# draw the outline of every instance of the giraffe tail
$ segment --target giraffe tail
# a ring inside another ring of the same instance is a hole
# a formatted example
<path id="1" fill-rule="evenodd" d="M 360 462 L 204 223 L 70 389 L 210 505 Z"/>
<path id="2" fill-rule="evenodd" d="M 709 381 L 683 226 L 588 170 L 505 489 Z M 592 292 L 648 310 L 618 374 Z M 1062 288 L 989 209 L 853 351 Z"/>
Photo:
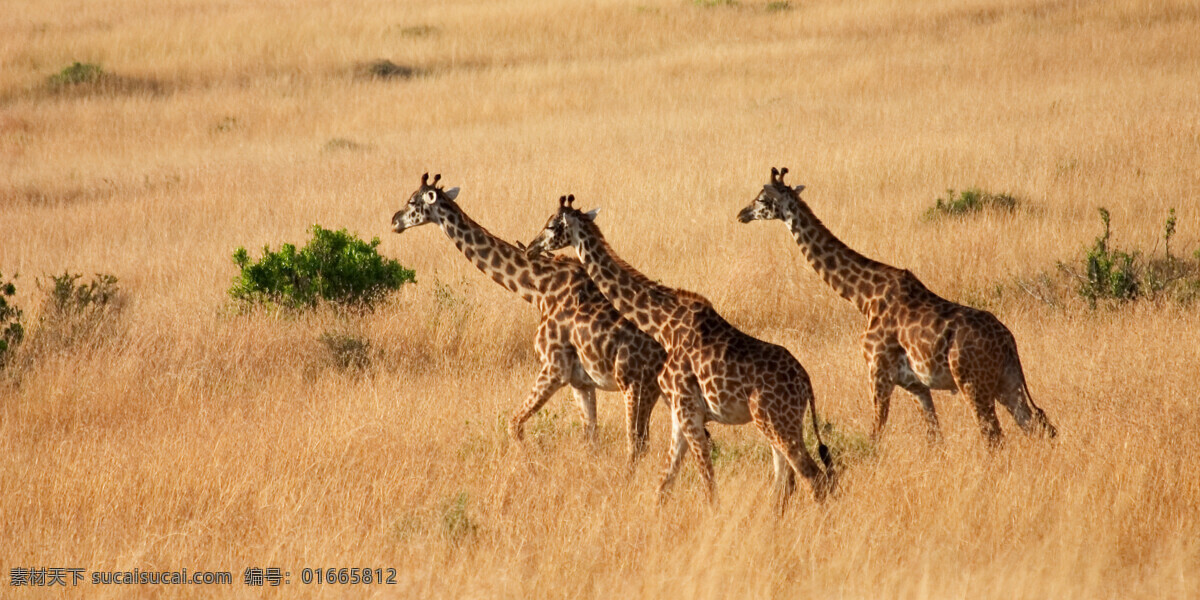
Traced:
<path id="1" fill-rule="evenodd" d="M 815 394 L 810 394 L 809 401 L 809 405 L 814 434 L 818 447 L 818 454 L 827 474 L 832 474 L 833 468 L 831 454 L 828 448 L 821 439 L 815 402 Z"/>
<path id="2" fill-rule="evenodd" d="M 1043 410 L 1036 405 L 1028 386 L 1019 354 L 1016 350 L 1014 342 L 1014 356 L 1020 377 L 1021 389 L 1032 410 L 1034 419 L 1041 428 L 1046 438 L 1053 439 L 1057 434 L 1056 428 L 1050 423 Z"/>

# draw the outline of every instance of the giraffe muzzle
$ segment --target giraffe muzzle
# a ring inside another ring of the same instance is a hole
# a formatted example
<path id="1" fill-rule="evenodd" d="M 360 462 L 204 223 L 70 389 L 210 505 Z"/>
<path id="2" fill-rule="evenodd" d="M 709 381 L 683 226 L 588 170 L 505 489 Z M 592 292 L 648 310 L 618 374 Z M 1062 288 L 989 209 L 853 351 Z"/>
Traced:
<path id="1" fill-rule="evenodd" d="M 754 213 L 752 207 L 746 207 L 739 212 L 737 216 L 737 220 L 742 223 L 748 223 L 754 220 Z"/>

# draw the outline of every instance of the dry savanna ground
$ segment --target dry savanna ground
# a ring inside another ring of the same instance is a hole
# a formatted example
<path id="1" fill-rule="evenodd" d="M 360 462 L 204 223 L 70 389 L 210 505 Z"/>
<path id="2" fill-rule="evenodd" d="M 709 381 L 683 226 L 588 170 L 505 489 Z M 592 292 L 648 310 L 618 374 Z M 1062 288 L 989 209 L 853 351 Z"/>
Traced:
<path id="1" fill-rule="evenodd" d="M 1200 10 L 1194 2 L 980 0 L 911 2 L 876 0 L 702 1 L 274 2 L 20 0 L 0 3 L 0 270 L 15 280 L 29 335 L 0 382 L 0 597 L 42 597 L 47 591 L 8 587 L 13 567 L 233 571 L 230 587 L 78 587 L 74 597 L 259 595 L 240 580 L 245 567 L 283 567 L 292 583 L 268 597 L 540 597 L 1151 598 L 1200 596 L 1200 315 L 1196 306 L 1167 299 L 1091 309 L 1069 290 L 1051 304 L 1021 284 L 1077 260 L 1100 231 L 1099 206 L 1112 211 L 1114 242 L 1159 253 L 1167 209 L 1177 208 L 1176 253 L 1189 256 L 1200 240 Z M 616 250 L 655 279 L 705 294 L 734 325 L 789 348 L 812 375 L 820 409 L 848 450 L 840 496 L 818 507 L 804 489 L 781 520 L 770 513 L 767 448 L 753 428 L 715 426 L 719 506 L 706 507 L 692 462 L 663 509 L 654 502 L 668 419 L 661 405 L 654 415 L 650 457 L 627 479 L 619 398 L 600 394 L 601 445 L 589 450 L 569 394 L 562 391 L 529 425 L 526 444 L 511 442 L 503 426 L 535 375 L 534 310 L 475 271 L 435 227 L 391 235 L 388 220 L 426 171 L 441 172 L 472 216 L 504 238 L 530 240 L 565 192 L 603 210 L 599 220 Z M 766 181 L 770 166 L 787 166 L 817 214 L 853 248 L 911 271 L 946 298 L 987 306 L 1016 334 L 1032 393 L 1061 432 L 1053 444 L 1026 439 L 1002 413 L 1008 445 L 990 454 L 962 397 L 935 393 L 947 439 L 927 448 L 917 405 L 898 390 L 886 438 L 875 448 L 863 442 L 872 422 L 866 366 L 857 347 L 863 319 L 819 280 L 779 223 L 736 224 L 734 216 Z M 312 223 L 382 238 L 380 252 L 416 269 L 418 279 L 373 313 L 239 314 L 228 303 L 233 248 L 304 241 Z M 91 334 L 65 335 L 42 317 L 48 273 L 118 276 L 122 302 Z M 920 216 L 946 189 L 972 186 L 1020 199 L 1018 210 L 928 222 Z M 395 567 L 395 586 L 304 586 L 304 567 Z M 368 367 L 342 368 L 321 338 L 330 333 L 365 342 Z M 53 85 L 49 78 L 75 62 L 101 65 L 103 77 L 84 85 Z M 371 63 L 394 62 L 393 76 L 371 76 Z"/>

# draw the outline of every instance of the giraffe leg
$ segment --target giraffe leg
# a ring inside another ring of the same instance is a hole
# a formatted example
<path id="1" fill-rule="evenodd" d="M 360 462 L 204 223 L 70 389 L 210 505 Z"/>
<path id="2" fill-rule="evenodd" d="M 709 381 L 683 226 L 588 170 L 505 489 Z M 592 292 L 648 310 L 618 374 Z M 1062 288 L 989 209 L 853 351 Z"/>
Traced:
<path id="1" fill-rule="evenodd" d="M 523 424 L 544 405 L 555 392 L 567 383 L 561 369 L 553 363 L 545 363 L 539 372 L 532 389 L 523 405 L 512 416 L 509 427 L 510 433 L 515 440 L 519 441 L 523 440 Z"/>
<path id="2" fill-rule="evenodd" d="M 864 333 L 862 339 L 864 356 L 868 362 L 873 390 L 873 399 L 875 410 L 875 421 L 871 436 L 872 443 L 878 443 L 880 439 L 888 417 L 891 395 L 895 385 L 897 355 L 902 351 L 893 336 L 889 335 L 878 319 L 873 319 Z"/>
<path id="3" fill-rule="evenodd" d="M 772 446 L 774 465 L 776 469 L 776 507 L 780 515 L 784 514 L 788 502 L 795 488 L 795 475 L 799 474 L 808 480 L 812 488 L 815 499 L 819 502 L 824 500 L 831 488 L 831 482 L 805 449 L 803 429 L 804 423 L 804 409 L 797 412 L 786 412 L 772 411 L 764 408 L 764 402 L 752 397 L 750 404 L 750 410 L 753 421 Z M 780 469 L 787 470 L 787 480 L 780 484 Z M 804 397 L 800 391 L 791 391 L 789 397 Z"/>
<path id="4" fill-rule="evenodd" d="M 572 391 L 580 411 L 584 424 L 584 428 L 585 437 L 594 450 L 598 450 L 599 444 L 597 430 L 596 403 L 595 387 L 572 387 Z"/>
<path id="5" fill-rule="evenodd" d="M 672 412 L 672 434 L 670 443 L 667 450 L 667 457 L 666 466 L 659 485 L 658 494 L 658 501 L 660 505 L 664 504 L 668 494 L 681 467 L 685 449 L 687 448 L 687 441 L 683 431 L 683 417 L 678 407 L 678 398 L 671 398 Z"/>
<path id="6" fill-rule="evenodd" d="M 631 473 L 640 459 L 646 452 L 648 447 L 649 431 L 649 423 L 653 408 L 658 400 L 659 393 L 656 385 L 647 385 L 640 383 L 631 387 L 626 393 L 626 416 L 629 439 L 629 469 Z"/>
<path id="7" fill-rule="evenodd" d="M 913 395 L 918 401 L 922 409 L 926 421 L 928 442 L 932 444 L 941 441 L 941 437 L 940 427 L 934 404 L 932 398 L 930 388 L 918 382 L 912 381 L 905 381 L 900 384 L 904 389 Z"/>
<path id="8" fill-rule="evenodd" d="M 979 352 L 977 345 L 974 352 L 970 351 L 972 341 L 977 341 L 969 329 L 958 334 L 948 351 L 947 358 L 951 374 L 958 389 L 971 403 L 975 410 L 981 431 L 991 449 L 995 449 L 1001 444 L 1002 434 L 995 410 L 996 399 L 998 388 L 998 373 L 987 362 L 988 357 Z"/>
<path id="9" fill-rule="evenodd" d="M 774 473 L 774 489 L 776 509 L 782 515 L 789 499 L 795 490 L 796 484 L 795 472 L 786 454 L 777 447 L 772 445 L 772 454 Z"/>
<path id="10" fill-rule="evenodd" d="M 1002 434 L 995 410 L 995 401 L 993 396 L 980 390 L 976 383 L 969 381 L 961 381 L 957 372 L 955 378 L 959 390 L 971 403 L 975 410 L 982 434 L 987 442 L 990 449 L 996 449 L 1002 443 Z M 953 370 L 954 362 L 950 362 Z"/>
<path id="11" fill-rule="evenodd" d="M 627 448 L 629 455 L 627 466 L 627 474 L 632 475 L 634 467 L 644 448 L 639 447 L 638 426 L 641 399 L 638 383 L 631 376 L 631 367 L 630 352 L 628 344 L 623 344 L 618 347 L 613 366 L 613 376 L 621 390 L 625 406 L 625 420 L 627 440 Z"/>
<path id="12" fill-rule="evenodd" d="M 871 366 L 871 375 L 874 391 L 875 421 L 871 437 L 872 443 L 878 443 L 880 439 L 889 414 L 890 402 L 891 395 L 894 388 L 893 370 L 883 355 L 877 355 Z"/>
<path id="13" fill-rule="evenodd" d="M 697 392 L 683 396 L 681 404 L 686 406 L 682 421 L 682 430 L 692 455 L 697 461 L 702 479 L 705 485 L 706 498 L 711 505 L 715 505 L 717 501 L 714 470 L 711 458 L 711 442 L 710 437 L 705 427 L 705 418 L 707 409 L 703 399 Z"/>
<path id="14" fill-rule="evenodd" d="M 963 391 L 971 401 L 975 409 L 982 433 L 986 439 L 990 449 L 997 449 L 1002 444 L 1002 434 L 995 410 L 995 401 L 990 395 L 984 394 L 968 385 L 968 389 Z"/>
<path id="15" fill-rule="evenodd" d="M 644 450 L 644 445 L 639 443 L 638 421 L 640 417 L 639 395 L 637 390 L 633 388 L 626 388 L 623 392 L 625 403 L 625 418 L 627 438 L 627 445 L 629 456 L 627 467 L 629 473 L 633 472 L 636 462 Z"/>

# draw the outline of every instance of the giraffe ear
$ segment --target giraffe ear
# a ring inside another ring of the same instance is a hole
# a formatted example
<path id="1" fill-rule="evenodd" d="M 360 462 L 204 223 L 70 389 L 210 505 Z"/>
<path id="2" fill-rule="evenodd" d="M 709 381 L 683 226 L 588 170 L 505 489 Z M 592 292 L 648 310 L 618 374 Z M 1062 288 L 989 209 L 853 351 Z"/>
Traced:
<path id="1" fill-rule="evenodd" d="M 433 204 L 437 198 L 437 193 L 433 190 L 427 190 L 423 196 L 425 203 L 429 204 Z"/>
<path id="2" fill-rule="evenodd" d="M 594 221 L 600 212 L 600 208 L 595 208 L 585 214 L 589 221 Z"/>
<path id="3" fill-rule="evenodd" d="M 805 185 L 798 185 L 794 187 L 794 192 L 798 195 L 805 189 Z"/>
<path id="4" fill-rule="evenodd" d="M 460 188 L 454 187 L 444 191 L 444 195 L 451 200 L 455 200 L 458 194 L 459 194 Z"/>

